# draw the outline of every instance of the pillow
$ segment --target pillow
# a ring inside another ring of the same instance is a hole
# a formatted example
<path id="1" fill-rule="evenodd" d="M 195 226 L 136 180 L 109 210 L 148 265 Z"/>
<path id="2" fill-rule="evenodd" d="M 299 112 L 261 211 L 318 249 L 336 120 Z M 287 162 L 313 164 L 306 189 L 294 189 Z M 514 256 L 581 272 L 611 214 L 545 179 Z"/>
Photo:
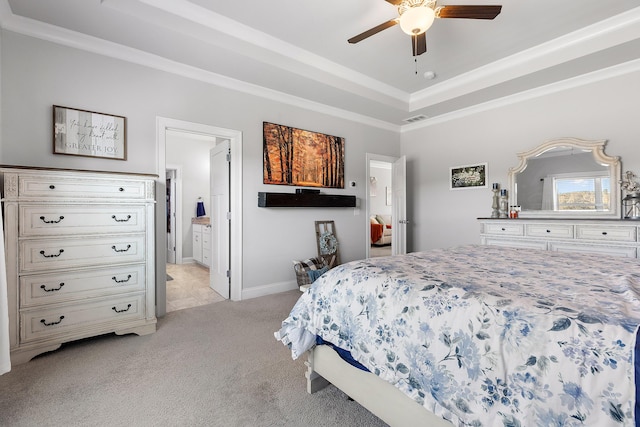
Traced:
<path id="1" fill-rule="evenodd" d="M 375 218 L 378 222 L 380 224 L 385 225 L 385 221 L 384 220 L 380 215 L 376 215 Z"/>
<path id="2" fill-rule="evenodd" d="M 311 282 L 312 283 L 330 269 L 329 268 L 328 266 L 324 266 L 324 267 L 318 270 L 308 270 L 307 273 Z"/>
<path id="3" fill-rule="evenodd" d="M 378 224 L 380 223 L 376 220 L 375 216 L 371 216 L 370 219 L 371 224 Z"/>

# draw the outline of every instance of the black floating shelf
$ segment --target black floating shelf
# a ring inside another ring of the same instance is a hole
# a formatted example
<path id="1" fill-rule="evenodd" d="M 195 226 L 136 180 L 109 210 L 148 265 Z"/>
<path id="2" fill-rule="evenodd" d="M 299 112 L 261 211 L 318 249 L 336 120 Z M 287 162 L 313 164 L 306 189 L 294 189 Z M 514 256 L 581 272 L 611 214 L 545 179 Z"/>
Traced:
<path id="1" fill-rule="evenodd" d="M 258 207 L 356 207 L 356 197 L 352 195 L 332 195 L 326 194 L 300 193 L 282 193 L 258 192 Z"/>

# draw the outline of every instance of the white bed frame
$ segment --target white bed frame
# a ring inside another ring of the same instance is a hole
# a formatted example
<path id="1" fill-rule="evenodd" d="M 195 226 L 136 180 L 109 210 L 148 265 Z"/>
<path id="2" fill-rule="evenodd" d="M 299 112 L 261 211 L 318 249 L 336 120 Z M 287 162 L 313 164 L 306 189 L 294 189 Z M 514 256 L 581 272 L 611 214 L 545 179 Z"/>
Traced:
<path id="1" fill-rule="evenodd" d="M 373 374 L 354 367 L 343 360 L 332 348 L 320 344 L 308 352 L 307 371 L 305 375 L 307 379 L 307 391 L 311 394 L 325 387 L 330 384 L 334 385 L 390 426 L 452 427 L 452 424 L 429 411 L 392 385 Z"/>

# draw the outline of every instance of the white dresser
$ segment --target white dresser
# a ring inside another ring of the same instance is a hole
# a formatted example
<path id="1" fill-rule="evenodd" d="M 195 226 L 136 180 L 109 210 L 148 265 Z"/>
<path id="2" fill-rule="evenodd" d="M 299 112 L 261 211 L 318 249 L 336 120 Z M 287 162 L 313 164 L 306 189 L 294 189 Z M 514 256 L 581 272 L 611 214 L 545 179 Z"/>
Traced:
<path id="1" fill-rule="evenodd" d="M 581 252 L 635 258 L 640 257 L 640 222 L 625 220 L 614 220 L 538 219 L 501 219 L 479 218 L 481 229 L 481 244 L 513 247 L 523 247 L 566 252 Z"/>
<path id="2" fill-rule="evenodd" d="M 155 307 L 154 234 L 154 180 L 148 176 L 44 169 L 0 168 L 2 178 L 8 289 L 11 357 L 13 364 L 23 363 L 40 353 L 56 349 L 64 342 L 110 332 L 119 334 L 134 333 L 141 335 L 154 332 L 156 328 Z"/>

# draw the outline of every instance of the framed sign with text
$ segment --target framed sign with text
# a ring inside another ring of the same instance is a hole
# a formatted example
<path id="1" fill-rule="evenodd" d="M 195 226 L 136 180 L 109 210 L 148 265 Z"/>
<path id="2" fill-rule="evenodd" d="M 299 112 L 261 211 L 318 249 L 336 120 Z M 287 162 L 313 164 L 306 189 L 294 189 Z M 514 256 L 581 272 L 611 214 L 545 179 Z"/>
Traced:
<path id="1" fill-rule="evenodd" d="M 54 154 L 60 154 L 121 160 L 126 160 L 126 117 L 107 114 L 53 105 L 53 136 Z"/>

